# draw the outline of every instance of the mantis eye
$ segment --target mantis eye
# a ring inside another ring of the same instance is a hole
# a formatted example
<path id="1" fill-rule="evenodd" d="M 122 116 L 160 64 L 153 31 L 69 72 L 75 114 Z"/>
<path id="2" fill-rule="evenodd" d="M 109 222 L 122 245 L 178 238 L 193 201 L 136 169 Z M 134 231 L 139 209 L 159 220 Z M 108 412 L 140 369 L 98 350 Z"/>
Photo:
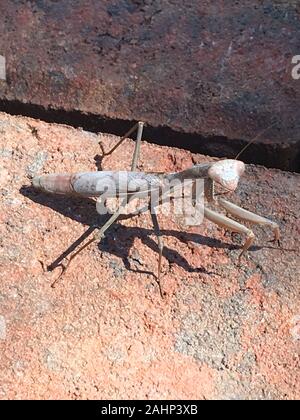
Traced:
<path id="1" fill-rule="evenodd" d="M 240 176 L 245 172 L 245 166 L 243 162 L 236 160 L 229 159 L 225 159 L 217 162 L 212 165 L 208 171 L 208 176 L 213 180 L 222 186 L 230 191 L 234 191 L 237 187 L 239 180 Z"/>

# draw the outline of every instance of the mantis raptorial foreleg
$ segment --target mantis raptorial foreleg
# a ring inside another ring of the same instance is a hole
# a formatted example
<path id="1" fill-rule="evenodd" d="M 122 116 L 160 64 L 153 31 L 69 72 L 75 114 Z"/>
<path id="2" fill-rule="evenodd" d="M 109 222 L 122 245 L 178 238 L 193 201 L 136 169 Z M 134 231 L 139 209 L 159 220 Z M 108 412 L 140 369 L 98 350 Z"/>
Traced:
<path id="1" fill-rule="evenodd" d="M 268 219 L 251 212 L 240 207 L 228 201 L 223 198 L 219 198 L 218 203 L 230 214 L 234 216 L 243 221 L 250 222 L 248 223 L 269 226 L 273 230 L 274 234 L 274 241 L 279 243 L 280 233 L 278 224 Z"/>
<path id="2" fill-rule="evenodd" d="M 249 248 L 252 244 L 255 238 L 254 232 L 243 225 L 229 218 L 224 215 L 211 210 L 204 207 L 204 217 L 214 223 L 221 227 L 225 228 L 233 232 L 244 234 L 246 234 L 247 238 L 245 243 L 239 256 L 239 263 L 242 256 Z"/>
<path id="3" fill-rule="evenodd" d="M 235 204 L 228 201 L 221 197 L 217 199 L 217 203 L 226 210 L 227 215 L 226 216 L 219 214 L 208 209 L 205 209 L 204 214 L 207 219 L 232 232 L 247 234 L 247 239 L 240 254 L 239 259 L 240 260 L 242 256 L 253 243 L 255 236 L 252 231 L 238 222 L 227 217 L 229 214 L 237 218 L 241 221 L 249 222 L 251 224 L 270 226 L 274 233 L 274 241 L 277 241 L 279 246 L 279 241 L 280 233 L 278 224 L 268 219 L 242 208 Z M 208 178 L 205 183 L 205 196 L 209 203 L 216 200 L 214 192 L 214 182 Z"/>

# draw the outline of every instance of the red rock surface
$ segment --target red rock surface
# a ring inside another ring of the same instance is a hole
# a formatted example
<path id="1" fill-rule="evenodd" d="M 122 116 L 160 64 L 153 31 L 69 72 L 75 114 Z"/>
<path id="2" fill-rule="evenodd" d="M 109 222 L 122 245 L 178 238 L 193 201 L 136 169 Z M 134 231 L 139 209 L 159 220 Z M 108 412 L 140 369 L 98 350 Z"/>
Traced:
<path id="1" fill-rule="evenodd" d="M 73 115 L 73 124 L 84 114 L 127 120 L 143 120 L 155 127 L 165 126 L 179 133 L 195 134 L 194 143 L 202 142 L 201 149 L 215 155 L 231 149 L 233 141 L 225 142 L 226 138 L 248 140 L 270 125 L 276 124 L 259 139 L 265 146 L 256 153 L 255 162 L 265 162 L 268 166 L 299 169 L 299 128 L 300 113 L 299 109 L 300 81 L 292 78 L 292 57 L 299 54 L 300 8 L 298 1 L 250 0 L 185 1 L 177 0 L 113 0 L 57 1 L 41 0 L 37 2 L 2 0 L 0 4 L 0 54 L 5 56 L 7 64 L 7 82 L 0 81 L 0 109 L 16 112 L 21 107 L 23 112 L 34 112 L 27 104 L 39 105 L 46 110 L 50 107 L 67 111 L 80 111 L 79 115 Z M 180 138 L 180 146 L 184 146 L 189 140 Z"/>
<path id="2" fill-rule="evenodd" d="M 271 237 L 267 229 L 256 229 L 257 241 L 240 268 L 237 264 L 239 237 L 232 238 L 208 222 L 192 228 L 181 229 L 174 218 L 159 216 L 165 244 L 162 284 L 167 298 L 161 299 L 153 273 L 157 266 L 157 246 L 149 215 L 143 215 L 117 223 L 110 230 L 100 245 L 92 245 L 80 254 L 55 289 L 50 286 L 61 270 L 46 272 L 46 266 L 52 262 L 96 220 L 95 204 L 91 200 L 49 196 L 31 189 L 29 176 L 46 172 L 95 170 L 94 158 L 99 152 L 98 140 L 103 140 L 107 146 L 116 143 L 117 137 L 91 133 L 29 119 L 0 114 L 0 279 L 0 398 L 65 398 L 69 399 L 124 398 L 203 398 L 295 399 L 300 397 L 300 377 L 299 282 L 299 175 L 249 165 L 234 198 L 235 202 L 280 223 L 283 251 L 266 241 Z M 140 169 L 166 171 L 180 170 L 207 158 L 184 151 L 143 143 Z M 104 168 L 128 169 L 134 144 L 129 139 L 119 151 L 102 162 Z"/>

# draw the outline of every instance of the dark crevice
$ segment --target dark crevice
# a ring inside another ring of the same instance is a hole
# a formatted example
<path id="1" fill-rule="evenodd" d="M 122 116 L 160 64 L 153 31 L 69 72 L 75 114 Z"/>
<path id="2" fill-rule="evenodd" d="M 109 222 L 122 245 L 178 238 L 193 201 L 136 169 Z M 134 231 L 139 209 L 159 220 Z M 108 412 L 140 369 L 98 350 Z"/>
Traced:
<path id="1" fill-rule="evenodd" d="M 0 100 L 0 111 L 8 113 L 12 115 L 20 115 L 42 120 L 49 123 L 67 124 L 76 128 L 80 127 L 87 131 L 109 133 L 121 136 L 135 124 L 135 121 L 109 118 L 79 111 L 68 111 L 61 109 L 46 108 L 40 105 L 25 103 L 18 101 Z M 218 157 L 234 158 L 248 142 L 246 140 L 236 139 L 230 139 L 224 136 L 211 136 L 207 137 L 194 133 L 187 133 L 176 131 L 168 127 L 154 127 L 146 124 L 143 137 L 147 141 L 160 145 L 170 146 L 188 150 L 192 152 Z M 300 172 L 300 143 L 292 144 L 287 147 L 286 144 L 279 144 L 258 142 L 252 144 L 243 154 L 241 158 L 245 163 L 250 163 L 262 165 L 271 168 L 277 168 L 290 171 Z"/>

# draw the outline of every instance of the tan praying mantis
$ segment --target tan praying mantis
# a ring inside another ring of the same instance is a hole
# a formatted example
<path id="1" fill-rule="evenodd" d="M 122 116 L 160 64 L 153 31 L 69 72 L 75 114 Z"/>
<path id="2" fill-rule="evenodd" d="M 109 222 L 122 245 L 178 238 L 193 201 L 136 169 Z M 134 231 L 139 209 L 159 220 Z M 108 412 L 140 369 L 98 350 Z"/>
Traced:
<path id="1" fill-rule="evenodd" d="M 131 199 L 135 197 L 149 197 L 149 203 L 137 212 L 141 213 L 150 210 L 155 234 L 157 238 L 159 255 L 158 262 L 158 273 L 157 278 L 161 293 L 160 281 L 162 256 L 164 247 L 157 216 L 157 206 L 163 203 L 165 198 L 174 193 L 173 181 L 177 181 L 177 185 L 189 180 L 192 185 L 192 190 L 195 194 L 194 184 L 197 180 L 202 179 L 204 186 L 202 192 L 208 204 L 214 202 L 226 211 L 227 215 L 210 210 L 205 203 L 203 214 L 205 218 L 229 231 L 246 235 L 246 240 L 239 256 L 239 260 L 254 242 L 255 236 L 252 230 L 235 220 L 231 219 L 228 215 L 247 223 L 268 226 L 274 231 L 274 241 L 279 242 L 279 227 L 277 223 L 242 208 L 216 195 L 214 191 L 215 182 L 228 192 L 235 191 L 238 185 L 239 179 L 246 167 L 242 161 L 235 159 L 225 159 L 214 162 L 198 164 L 179 172 L 166 173 L 150 172 L 140 172 L 136 170 L 139 156 L 144 123 L 140 122 L 127 132 L 111 150 L 105 152 L 101 143 L 103 157 L 111 154 L 137 129 L 137 134 L 131 167 L 131 171 L 99 171 L 70 174 L 48 174 L 34 177 L 32 183 L 34 187 L 45 192 L 59 194 L 101 198 L 115 196 L 121 199 L 121 204 L 94 236 L 72 254 L 67 265 L 61 274 L 65 271 L 75 257 L 91 243 L 102 238 L 105 232 L 121 215 L 124 209 Z M 155 201 L 151 200 L 153 192 L 157 192 Z M 197 205 L 196 196 L 192 204 Z M 255 140 L 257 136 L 246 147 Z"/>

